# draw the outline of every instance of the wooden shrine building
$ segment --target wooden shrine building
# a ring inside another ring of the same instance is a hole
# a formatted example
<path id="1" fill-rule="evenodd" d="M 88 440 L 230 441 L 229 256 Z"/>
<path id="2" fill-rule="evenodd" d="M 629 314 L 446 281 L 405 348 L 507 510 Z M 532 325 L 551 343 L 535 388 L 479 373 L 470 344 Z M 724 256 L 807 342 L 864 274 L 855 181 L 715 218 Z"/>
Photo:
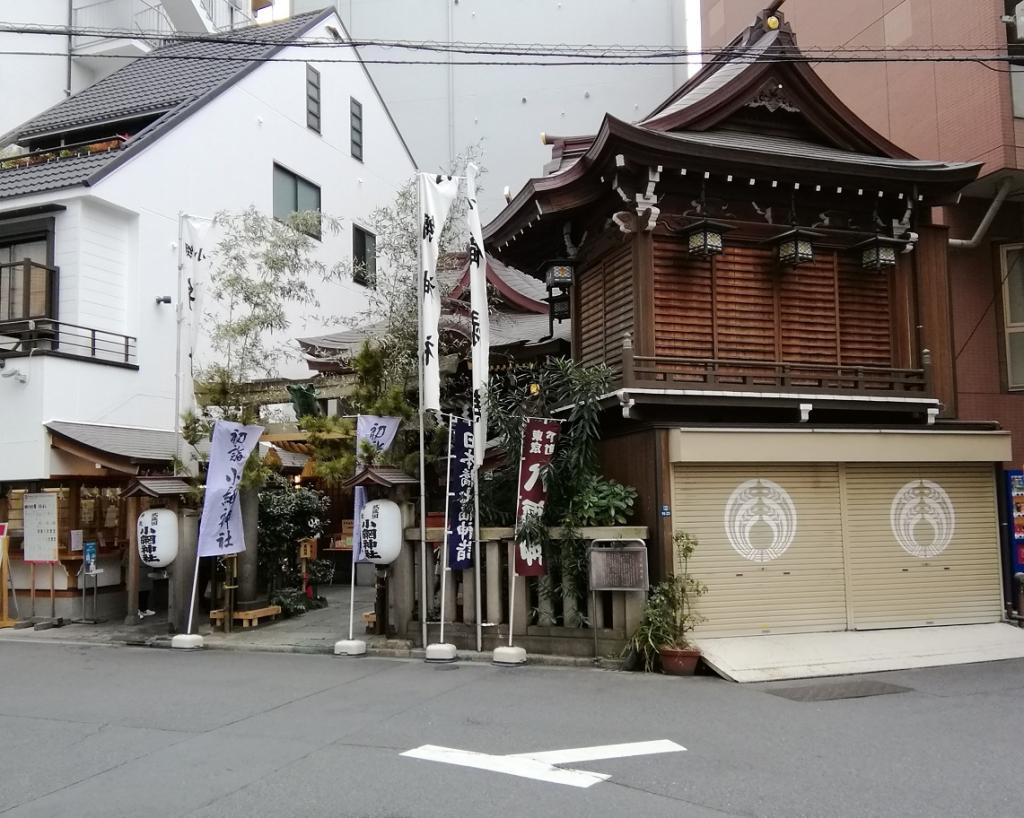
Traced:
<path id="1" fill-rule="evenodd" d="M 931 223 L 931 207 L 952 201 L 981 166 L 916 159 L 866 126 L 824 84 L 798 50 L 794 33 L 778 9 L 767 9 L 726 49 L 643 120 L 632 125 L 609 115 L 591 136 L 547 136 L 553 156 L 544 176 L 530 180 L 485 231 L 487 251 L 523 270 L 540 270 L 555 257 L 571 265 L 572 352 L 577 361 L 611 367 L 614 385 L 604 400 L 603 458 L 607 475 L 639 489 L 639 520 L 652 530 L 651 559 L 654 576 L 672 572 L 672 532 L 687 531 L 700 539 L 690 568 L 711 589 L 701 603 L 704 635 L 773 633 L 999 621 L 1004 606 L 994 464 L 1009 458 L 1009 436 L 993 424 L 957 422 L 946 228 Z"/>

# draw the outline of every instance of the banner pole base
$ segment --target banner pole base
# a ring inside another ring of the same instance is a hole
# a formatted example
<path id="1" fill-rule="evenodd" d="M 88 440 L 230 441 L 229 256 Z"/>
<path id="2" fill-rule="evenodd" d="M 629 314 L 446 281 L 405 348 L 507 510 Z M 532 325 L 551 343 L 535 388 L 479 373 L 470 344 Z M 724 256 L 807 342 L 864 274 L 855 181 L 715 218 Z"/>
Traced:
<path id="1" fill-rule="evenodd" d="M 526 664 L 527 660 L 527 654 L 524 648 L 512 646 L 500 646 L 493 649 L 492 659 L 492 663 L 496 665 L 502 665 L 513 666 Z"/>
<path id="2" fill-rule="evenodd" d="M 457 657 L 457 650 L 455 645 L 448 643 L 435 643 L 427 646 L 425 653 L 425 661 L 432 663 L 448 663 L 455 662 Z"/>
<path id="3" fill-rule="evenodd" d="M 366 641 L 354 639 L 345 639 L 335 642 L 334 649 L 334 655 L 341 656 L 361 656 L 366 655 L 367 651 Z"/>
<path id="4" fill-rule="evenodd" d="M 186 634 L 178 634 L 172 637 L 171 642 L 171 647 L 175 649 L 198 649 L 204 647 L 204 639 L 202 635 L 188 633 Z"/>

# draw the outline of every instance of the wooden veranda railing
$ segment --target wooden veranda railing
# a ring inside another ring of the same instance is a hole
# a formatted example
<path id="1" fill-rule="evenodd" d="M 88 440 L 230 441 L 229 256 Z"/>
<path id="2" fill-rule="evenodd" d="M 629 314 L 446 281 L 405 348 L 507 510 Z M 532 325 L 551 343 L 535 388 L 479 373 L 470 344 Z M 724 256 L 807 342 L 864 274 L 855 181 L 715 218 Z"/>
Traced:
<path id="1" fill-rule="evenodd" d="M 930 355 L 926 349 L 923 356 L 926 365 L 920 369 L 727 359 L 634 355 L 631 340 L 627 335 L 623 344 L 622 370 L 624 387 L 775 392 L 799 390 L 805 392 L 905 395 L 924 396 L 930 393 Z"/>
<path id="2" fill-rule="evenodd" d="M 641 617 L 646 594 L 634 592 L 600 592 L 594 597 L 589 594 L 578 605 L 571 595 L 551 585 L 558 577 L 517 578 L 513 600 L 514 613 L 512 626 L 514 642 L 531 652 L 586 656 L 593 655 L 595 630 L 602 655 L 618 652 Z M 512 528 L 482 528 L 481 533 L 481 609 L 485 651 L 508 641 L 510 577 L 509 570 L 514 533 Z M 420 576 L 419 528 L 406 529 L 402 554 L 389 570 L 391 606 L 390 624 L 402 635 L 419 643 L 422 627 L 419 620 Z M 449 572 L 445 603 L 446 640 L 464 649 L 475 649 L 476 617 L 476 587 L 474 569 Z M 426 595 L 430 638 L 437 638 L 440 619 L 440 548 L 444 529 L 427 529 L 427 575 L 433 583 Z M 582 539 L 648 539 L 647 527 L 581 528 L 579 534 Z M 557 538 L 561 532 L 552 529 L 552 536 Z"/>

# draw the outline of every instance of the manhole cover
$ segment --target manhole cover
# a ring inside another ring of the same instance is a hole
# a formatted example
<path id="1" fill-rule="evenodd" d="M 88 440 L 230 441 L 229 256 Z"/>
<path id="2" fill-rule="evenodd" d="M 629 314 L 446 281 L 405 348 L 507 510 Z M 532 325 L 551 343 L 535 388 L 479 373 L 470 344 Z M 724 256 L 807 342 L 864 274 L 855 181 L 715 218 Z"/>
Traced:
<path id="1" fill-rule="evenodd" d="M 767 693 L 795 701 L 826 701 L 869 697 L 907 692 L 913 689 L 879 681 L 862 680 L 854 681 L 792 687 L 765 689 Z"/>

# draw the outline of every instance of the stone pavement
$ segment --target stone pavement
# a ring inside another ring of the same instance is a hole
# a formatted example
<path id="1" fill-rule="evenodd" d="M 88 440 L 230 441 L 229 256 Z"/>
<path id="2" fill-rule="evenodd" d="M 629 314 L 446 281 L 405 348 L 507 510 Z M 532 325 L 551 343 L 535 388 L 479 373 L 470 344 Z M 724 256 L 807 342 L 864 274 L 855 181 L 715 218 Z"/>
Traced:
<path id="1" fill-rule="evenodd" d="M 349 587 L 337 585 L 320 590 L 330 603 L 326 608 L 310 611 L 303 615 L 265 623 L 256 628 L 244 629 L 237 623 L 231 635 L 211 629 L 208 618 L 202 617 L 198 620 L 198 630 L 204 637 L 206 647 L 240 650 L 255 650 L 308 653 L 332 653 L 334 642 L 348 635 Z M 141 621 L 137 624 L 125 624 L 119 619 L 93 624 L 67 624 L 62 627 L 37 630 L 32 628 L 0 630 L 0 641 L 44 642 L 56 644 L 79 643 L 169 646 L 170 638 L 166 619 L 158 615 Z M 366 635 L 361 613 L 374 610 L 374 588 L 357 586 L 355 590 L 355 617 L 354 636 L 374 643 L 387 642 L 378 646 L 392 651 L 404 648 L 407 656 L 411 645 Z"/>
<path id="2" fill-rule="evenodd" d="M 237 651 L 314 654 L 332 654 L 335 642 L 348 636 L 349 587 L 337 585 L 319 589 L 329 602 L 327 607 L 298 616 L 265 623 L 256 628 L 242 629 L 238 624 L 230 635 L 211 628 L 208 619 L 200 618 L 198 632 L 204 636 L 204 647 L 208 649 Z M 32 628 L 0 630 L 0 645 L 7 641 L 61 645 L 79 645 L 84 644 L 144 646 L 169 648 L 171 639 L 166 620 L 156 616 L 128 625 L 117 619 L 93 625 L 67 624 L 62 627 L 38 631 Z M 424 658 L 424 651 L 408 640 L 387 638 L 366 633 L 361 614 L 374 610 L 374 587 L 357 586 L 355 590 L 355 620 L 353 636 L 366 641 L 368 656 L 400 658 Z M 618 669 L 622 663 L 616 659 L 594 659 L 530 654 L 529 663 L 537 665 Z M 491 652 L 459 651 L 459 661 L 490 662 Z"/>

